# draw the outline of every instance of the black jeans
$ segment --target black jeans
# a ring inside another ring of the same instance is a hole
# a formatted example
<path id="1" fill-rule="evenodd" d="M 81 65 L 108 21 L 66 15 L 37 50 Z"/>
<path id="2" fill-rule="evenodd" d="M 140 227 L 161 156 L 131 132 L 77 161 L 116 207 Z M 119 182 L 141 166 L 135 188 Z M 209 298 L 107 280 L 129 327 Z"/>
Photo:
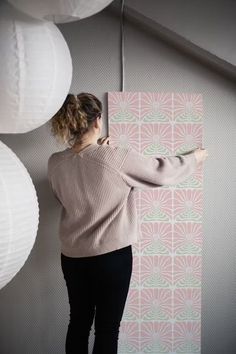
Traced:
<path id="1" fill-rule="evenodd" d="M 105 254 L 95 256 L 74 258 L 65 256 L 61 252 L 61 265 L 68 292 L 70 308 L 70 319 L 65 343 L 66 354 L 88 354 L 88 348 L 89 336 L 95 313 L 95 320 L 94 324 L 95 330 L 95 340 L 93 350 L 93 354 L 117 354 L 118 344 L 119 329 L 128 293 L 132 271 L 133 260 L 132 249 L 132 245 L 128 246 Z"/>

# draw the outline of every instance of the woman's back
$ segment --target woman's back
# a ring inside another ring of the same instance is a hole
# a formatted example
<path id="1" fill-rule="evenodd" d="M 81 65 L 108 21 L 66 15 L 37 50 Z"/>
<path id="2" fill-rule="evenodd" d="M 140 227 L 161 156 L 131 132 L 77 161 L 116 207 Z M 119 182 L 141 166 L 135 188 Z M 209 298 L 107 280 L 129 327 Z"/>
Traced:
<path id="1" fill-rule="evenodd" d="M 90 144 L 78 153 L 69 148 L 63 151 L 52 154 L 48 162 L 48 177 L 55 195 L 62 206 L 59 234 L 62 245 L 62 253 L 71 257 L 83 257 L 97 255 L 112 251 L 129 245 L 138 241 L 137 220 L 137 214 L 135 202 L 134 188 L 157 188 L 163 185 L 180 183 L 195 171 L 197 163 L 194 153 L 187 155 L 155 158 L 143 156 L 130 147 L 118 147 L 107 145 Z"/>

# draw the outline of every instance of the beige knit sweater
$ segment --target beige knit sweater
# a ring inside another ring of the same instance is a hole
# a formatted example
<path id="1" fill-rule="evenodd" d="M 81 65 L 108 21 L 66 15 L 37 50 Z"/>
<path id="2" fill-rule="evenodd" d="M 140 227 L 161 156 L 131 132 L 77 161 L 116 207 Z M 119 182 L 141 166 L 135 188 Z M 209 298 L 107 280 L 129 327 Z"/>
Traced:
<path id="1" fill-rule="evenodd" d="M 48 160 L 48 179 L 55 197 L 62 206 L 59 230 L 59 236 L 61 243 L 61 252 L 65 255 L 71 257 L 84 257 L 102 254 L 127 246 L 138 241 L 137 213 L 134 195 L 135 189 L 159 188 L 163 185 L 172 185 L 182 182 L 196 170 L 197 162 L 194 152 L 185 155 L 162 157 L 148 157 L 139 153 L 131 147 L 122 147 L 106 145 L 90 144 L 78 153 L 68 148 L 60 152 L 53 153 Z"/>

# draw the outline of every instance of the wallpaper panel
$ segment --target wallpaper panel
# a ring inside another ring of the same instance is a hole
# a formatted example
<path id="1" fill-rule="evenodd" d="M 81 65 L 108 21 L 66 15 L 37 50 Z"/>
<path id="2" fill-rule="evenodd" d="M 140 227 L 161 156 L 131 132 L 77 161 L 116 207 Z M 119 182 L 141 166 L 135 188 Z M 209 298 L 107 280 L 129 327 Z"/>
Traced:
<path id="1" fill-rule="evenodd" d="M 142 353 L 195 354 L 201 352 L 201 281 L 202 259 L 203 167 L 201 162 L 194 174 L 181 183 L 173 186 L 166 186 L 155 189 L 135 190 L 138 216 L 138 242 L 133 245 L 133 270 L 129 292 L 120 328 L 119 345 L 119 353 Z M 111 140 L 110 145 L 131 146 L 139 152 L 148 156 L 155 156 L 159 155 L 168 156 L 180 154 L 202 146 L 203 130 L 203 108 L 202 95 L 197 93 L 113 92 L 108 92 L 109 133 Z"/>

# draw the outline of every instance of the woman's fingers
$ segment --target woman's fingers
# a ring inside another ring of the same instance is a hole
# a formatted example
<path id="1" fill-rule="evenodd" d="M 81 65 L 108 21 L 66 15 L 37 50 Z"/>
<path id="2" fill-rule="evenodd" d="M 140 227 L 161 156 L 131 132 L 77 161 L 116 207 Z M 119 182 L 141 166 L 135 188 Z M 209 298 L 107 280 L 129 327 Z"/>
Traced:
<path id="1" fill-rule="evenodd" d="M 196 148 L 194 152 L 198 162 L 200 162 L 205 161 L 208 155 L 208 153 L 206 149 L 202 148 Z"/>
<path id="2" fill-rule="evenodd" d="M 98 139 L 98 144 L 102 144 L 101 145 L 108 143 L 106 144 L 109 144 L 109 142 L 110 137 L 109 136 L 107 137 L 103 137 Z"/>
<path id="3" fill-rule="evenodd" d="M 102 142 L 102 144 L 109 144 L 109 138 L 110 140 L 109 135 L 108 137 L 104 138 Z"/>

